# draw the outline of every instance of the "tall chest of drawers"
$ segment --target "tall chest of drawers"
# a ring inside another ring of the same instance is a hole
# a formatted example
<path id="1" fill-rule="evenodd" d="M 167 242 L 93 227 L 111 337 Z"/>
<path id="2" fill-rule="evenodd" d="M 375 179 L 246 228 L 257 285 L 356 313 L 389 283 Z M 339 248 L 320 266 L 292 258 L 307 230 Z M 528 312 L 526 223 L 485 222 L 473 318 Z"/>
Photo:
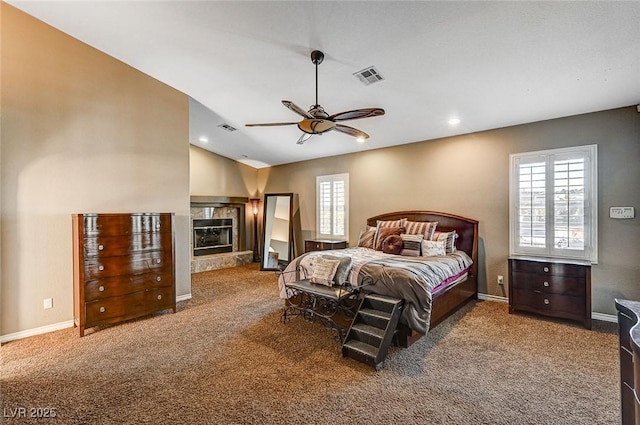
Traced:
<path id="1" fill-rule="evenodd" d="M 559 261 L 547 259 L 512 257 L 509 261 L 509 310 L 511 314 L 518 310 L 547 316 L 578 321 L 582 323 L 586 329 L 591 329 L 591 268 L 590 263 L 577 261 Z"/>
<path id="2" fill-rule="evenodd" d="M 72 215 L 73 227 L 74 298 L 74 323 L 79 329 L 80 336 L 84 336 L 86 328 L 128 320 L 168 309 L 176 311 L 173 218 L 173 213 L 134 213 L 130 214 L 76 214 Z"/>

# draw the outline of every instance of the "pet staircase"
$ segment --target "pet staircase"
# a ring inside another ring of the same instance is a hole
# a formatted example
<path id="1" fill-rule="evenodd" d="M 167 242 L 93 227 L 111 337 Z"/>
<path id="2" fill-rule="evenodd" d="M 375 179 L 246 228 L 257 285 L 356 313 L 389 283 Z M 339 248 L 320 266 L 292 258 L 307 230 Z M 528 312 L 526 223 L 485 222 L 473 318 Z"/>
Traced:
<path id="1" fill-rule="evenodd" d="M 342 355 L 359 361 L 372 366 L 377 370 L 381 368 L 390 345 L 394 337 L 403 306 L 403 300 L 375 294 L 368 294 L 363 299 L 345 339 L 342 349 Z"/>

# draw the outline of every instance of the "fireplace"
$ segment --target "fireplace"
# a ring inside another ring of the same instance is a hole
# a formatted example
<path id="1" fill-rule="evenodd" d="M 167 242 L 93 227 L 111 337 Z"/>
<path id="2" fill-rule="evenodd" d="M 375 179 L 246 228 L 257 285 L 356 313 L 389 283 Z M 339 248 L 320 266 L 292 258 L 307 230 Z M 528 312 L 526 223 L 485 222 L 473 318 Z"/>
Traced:
<path id="1" fill-rule="evenodd" d="M 230 218 L 226 219 L 193 219 L 193 255 L 197 256 L 224 253 L 233 251 L 233 219 Z"/>
<path id="2" fill-rule="evenodd" d="M 238 197 L 208 196 L 191 196 L 191 235 L 190 239 L 191 249 L 191 272 L 196 273 L 251 263 L 253 258 L 253 252 L 247 249 L 246 216 L 245 212 L 249 199 Z"/>

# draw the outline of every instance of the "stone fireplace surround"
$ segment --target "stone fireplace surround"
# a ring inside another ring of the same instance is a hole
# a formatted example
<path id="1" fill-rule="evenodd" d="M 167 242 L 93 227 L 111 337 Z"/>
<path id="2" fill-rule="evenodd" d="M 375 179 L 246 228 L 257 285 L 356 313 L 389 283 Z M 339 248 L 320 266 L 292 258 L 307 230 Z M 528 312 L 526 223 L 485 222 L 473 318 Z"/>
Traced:
<path id="1" fill-rule="evenodd" d="M 203 196 L 191 196 L 190 215 L 191 230 L 190 235 L 191 269 L 191 273 L 195 273 L 231 267 L 251 263 L 253 259 L 253 251 L 246 249 L 246 227 L 245 208 L 250 199 L 241 197 Z M 197 256 L 193 256 L 193 219 L 210 219 L 212 218 L 231 218 L 233 222 L 233 229 L 232 252 Z"/>

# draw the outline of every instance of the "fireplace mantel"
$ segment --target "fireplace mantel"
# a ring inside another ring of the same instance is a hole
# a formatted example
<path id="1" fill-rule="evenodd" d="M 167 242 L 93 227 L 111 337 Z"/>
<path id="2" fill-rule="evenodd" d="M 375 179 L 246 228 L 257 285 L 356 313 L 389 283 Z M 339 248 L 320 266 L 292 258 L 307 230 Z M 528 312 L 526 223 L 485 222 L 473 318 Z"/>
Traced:
<path id="1" fill-rule="evenodd" d="M 197 206 L 202 207 L 211 206 L 215 207 L 232 205 L 245 204 L 249 203 L 249 198 L 245 197 L 237 197 L 215 196 L 190 196 L 190 202 L 192 206 Z"/>

